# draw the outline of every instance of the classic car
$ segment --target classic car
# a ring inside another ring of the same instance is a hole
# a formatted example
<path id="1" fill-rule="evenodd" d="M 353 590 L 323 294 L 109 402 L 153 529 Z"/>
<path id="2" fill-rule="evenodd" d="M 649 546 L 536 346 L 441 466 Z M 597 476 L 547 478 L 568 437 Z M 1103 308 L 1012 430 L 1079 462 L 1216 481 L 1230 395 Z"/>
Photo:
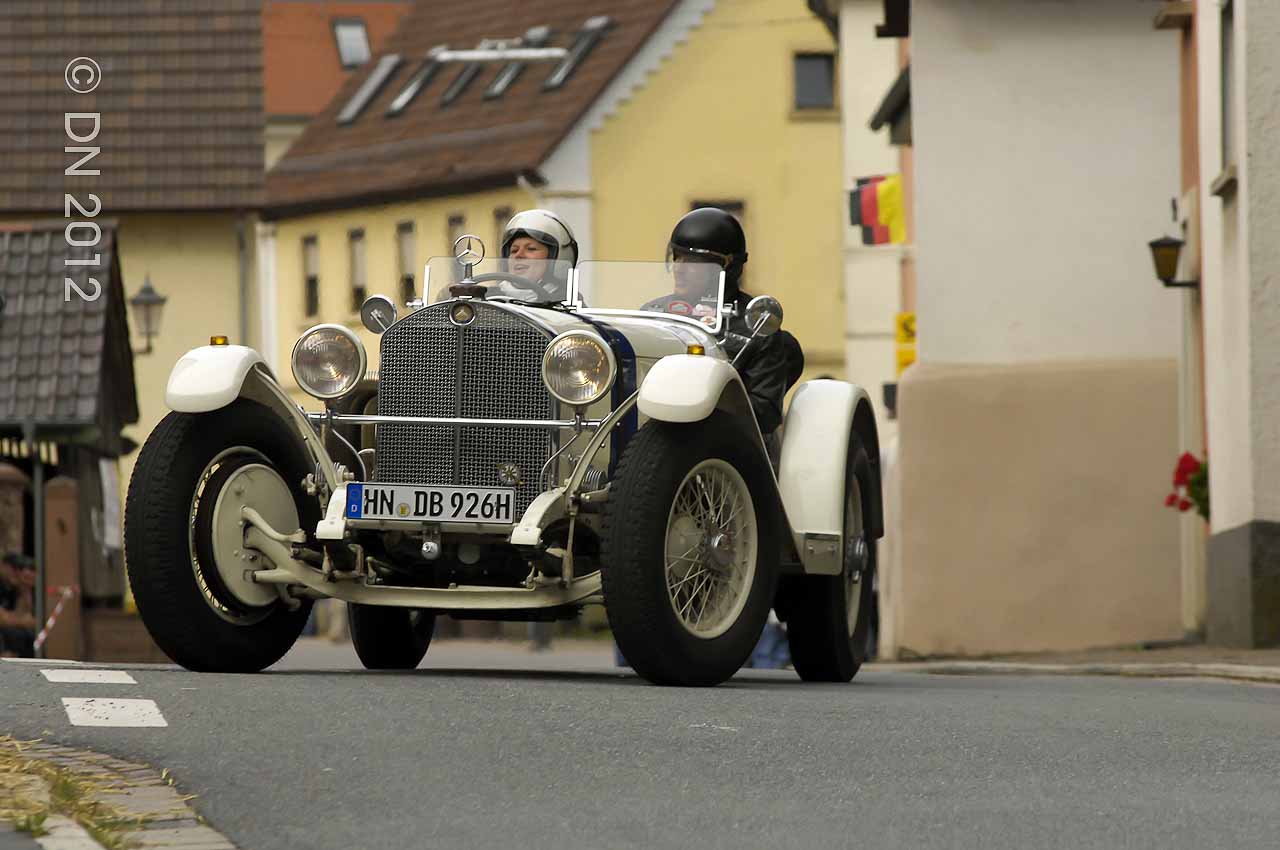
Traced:
<path id="1" fill-rule="evenodd" d="M 569 269 L 549 260 L 535 270 L 485 258 L 480 240 L 468 235 L 455 244 L 456 257 L 432 258 L 424 268 L 423 295 L 400 310 L 385 296 L 370 297 L 360 316 L 380 347 L 376 371 L 353 324 L 321 324 L 304 331 L 291 352 L 297 390 L 278 379 L 259 352 L 219 337 L 179 359 L 165 388 L 169 412 L 143 445 L 128 489 L 125 537 L 128 575 L 141 618 L 160 648 L 182 666 L 199 671 L 259 671 L 277 662 L 300 637 L 314 599 L 344 600 L 357 656 L 370 669 L 413 669 L 425 658 L 438 617 L 524 621 L 574 619 L 587 604 L 602 604 L 619 650 L 639 675 L 660 684 L 712 685 L 730 678 L 748 658 L 772 608 L 786 624 L 794 668 L 804 681 L 849 681 L 864 660 L 876 546 L 883 527 L 875 418 L 865 390 L 838 380 L 808 380 L 795 389 L 781 430 L 763 437 L 729 350 L 754 346 L 781 327 L 782 306 L 767 295 L 750 300 L 742 317 L 750 334 L 729 345 L 730 323 L 742 306 L 724 298 L 724 273 L 715 265 L 585 262 Z M 533 284 L 550 274 L 565 285 L 563 301 L 532 301 Z M 705 281 L 698 298 L 667 300 L 681 274 Z M 324 403 L 308 413 L 291 391 Z"/>

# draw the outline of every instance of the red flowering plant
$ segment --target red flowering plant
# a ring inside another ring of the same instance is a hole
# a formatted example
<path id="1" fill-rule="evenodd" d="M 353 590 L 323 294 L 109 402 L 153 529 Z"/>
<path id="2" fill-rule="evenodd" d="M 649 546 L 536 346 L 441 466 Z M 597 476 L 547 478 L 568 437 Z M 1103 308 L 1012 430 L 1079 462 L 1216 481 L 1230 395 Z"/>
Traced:
<path id="1" fill-rule="evenodd" d="M 1176 508 L 1183 513 L 1194 507 L 1199 515 L 1207 521 L 1209 516 L 1208 468 L 1206 459 L 1203 463 L 1187 451 L 1179 457 L 1173 475 L 1173 489 L 1165 499 L 1165 506 Z"/>

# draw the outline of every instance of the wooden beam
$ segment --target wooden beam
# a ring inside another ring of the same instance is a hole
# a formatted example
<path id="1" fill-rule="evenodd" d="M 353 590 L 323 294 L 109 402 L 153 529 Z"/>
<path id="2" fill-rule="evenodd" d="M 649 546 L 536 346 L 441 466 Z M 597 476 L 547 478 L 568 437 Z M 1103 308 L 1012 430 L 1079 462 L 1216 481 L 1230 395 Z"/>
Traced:
<path id="1" fill-rule="evenodd" d="M 1191 28 L 1194 13 L 1192 0 L 1171 0 L 1156 14 L 1153 24 L 1155 29 L 1162 30 L 1176 29 L 1187 31 Z"/>

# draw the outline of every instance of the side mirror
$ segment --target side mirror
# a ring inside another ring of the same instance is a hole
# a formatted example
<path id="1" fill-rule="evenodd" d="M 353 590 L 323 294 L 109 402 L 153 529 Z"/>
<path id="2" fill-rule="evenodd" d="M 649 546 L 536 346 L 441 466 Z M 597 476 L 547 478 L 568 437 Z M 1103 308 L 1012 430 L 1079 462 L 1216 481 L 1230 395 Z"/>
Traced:
<path id="1" fill-rule="evenodd" d="M 745 309 L 745 321 L 753 336 L 765 337 L 770 336 L 780 330 L 783 320 L 783 308 L 779 301 L 771 296 L 763 295 L 752 298 Z"/>
<path id="2" fill-rule="evenodd" d="M 391 299 L 383 295 L 374 295 L 367 298 L 362 305 L 360 311 L 361 320 L 365 328 L 375 334 L 380 334 L 390 327 L 396 320 L 397 310 Z"/>

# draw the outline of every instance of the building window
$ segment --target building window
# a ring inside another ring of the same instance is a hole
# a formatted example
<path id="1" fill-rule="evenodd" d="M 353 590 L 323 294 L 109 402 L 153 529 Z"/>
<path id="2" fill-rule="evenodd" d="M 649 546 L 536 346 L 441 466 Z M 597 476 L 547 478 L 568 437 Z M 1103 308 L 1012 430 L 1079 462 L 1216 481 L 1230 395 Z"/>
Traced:
<path id="1" fill-rule="evenodd" d="M 313 235 L 302 238 L 302 245 L 304 280 L 304 306 L 305 316 L 309 318 L 316 316 L 319 312 L 319 268 L 318 245 L 317 237 Z"/>
<path id="2" fill-rule="evenodd" d="M 690 206 L 690 210 L 695 210 L 703 208 L 713 208 L 720 209 L 731 214 L 745 228 L 745 202 L 741 200 L 696 200 Z"/>
<path id="3" fill-rule="evenodd" d="M 835 108 L 835 56 L 829 53 L 807 53 L 794 55 L 794 109 L 800 110 L 822 109 L 827 110 Z"/>
<path id="4" fill-rule="evenodd" d="M 365 251 L 365 235 L 363 229 L 353 229 L 348 233 L 349 243 L 351 301 L 351 312 L 358 312 L 367 296 L 366 258 Z"/>
<path id="5" fill-rule="evenodd" d="M 1221 11 L 1221 129 L 1222 163 L 1223 170 L 1235 164 L 1234 138 L 1235 134 L 1233 100 L 1235 51 L 1234 12 L 1232 0 L 1228 0 L 1223 5 Z"/>
<path id="6" fill-rule="evenodd" d="M 501 256 L 503 237 L 507 224 L 513 216 L 514 212 L 512 208 L 508 206 L 496 207 L 493 212 L 494 222 L 494 239 L 492 251 L 494 256 Z"/>
<path id="7" fill-rule="evenodd" d="M 410 221 L 399 222 L 396 231 L 396 244 L 400 278 L 400 292 L 402 300 L 407 303 L 415 298 L 415 277 L 416 235 L 414 223 Z"/>
<path id="8" fill-rule="evenodd" d="M 460 237 L 466 233 L 466 218 L 461 214 L 451 214 L 447 220 L 447 230 L 446 234 L 447 242 L 447 251 L 449 256 L 453 256 L 454 250 L 454 244 Z"/>
<path id="9" fill-rule="evenodd" d="M 340 19 L 333 21 L 333 30 L 340 60 L 343 67 L 349 69 L 357 67 L 370 59 L 371 53 L 366 29 L 364 21 L 359 19 Z"/>

